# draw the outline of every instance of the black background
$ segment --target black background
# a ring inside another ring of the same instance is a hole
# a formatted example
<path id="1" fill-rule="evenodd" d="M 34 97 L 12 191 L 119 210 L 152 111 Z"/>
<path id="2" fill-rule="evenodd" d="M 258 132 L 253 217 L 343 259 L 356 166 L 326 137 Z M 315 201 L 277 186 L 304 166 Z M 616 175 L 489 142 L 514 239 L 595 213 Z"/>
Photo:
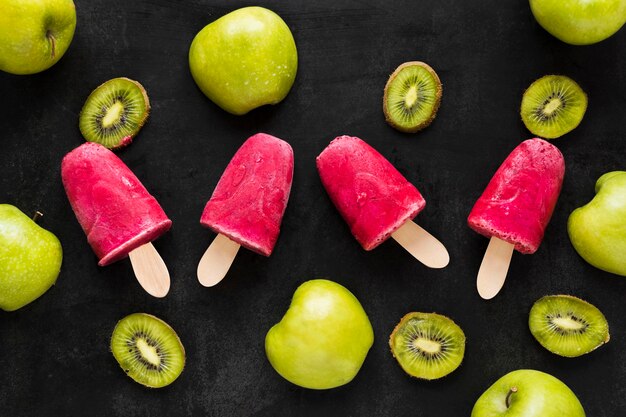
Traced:
<path id="1" fill-rule="evenodd" d="M 248 3 L 236 1 L 77 1 L 78 25 L 69 52 L 52 69 L 31 77 L 0 74 L 0 198 L 28 213 L 44 211 L 41 225 L 58 235 L 64 247 L 64 261 L 57 285 L 37 301 L 14 313 L 0 313 L 0 415 L 91 416 L 199 415 L 468 416 L 477 397 L 500 376 L 519 368 L 533 368 L 556 375 L 572 388 L 591 417 L 626 415 L 625 279 L 595 269 L 579 258 L 569 242 L 565 225 L 570 212 L 592 199 L 594 182 L 603 173 L 624 168 L 624 117 L 626 109 L 625 31 L 595 46 L 570 47 L 547 34 L 535 21 L 525 0 L 323 1 L 267 1 L 260 4 L 278 12 L 294 32 L 299 54 L 299 69 L 294 87 L 283 103 L 241 116 L 229 115 L 210 102 L 195 85 L 188 69 L 188 48 L 195 34 L 209 22 Z M 172 273 L 172 288 L 166 299 L 153 299 L 138 286 L 128 260 L 100 269 L 68 203 L 59 177 L 62 155 L 81 144 L 77 115 L 92 88 L 118 75 L 137 79 L 147 88 L 152 104 L 150 119 L 133 144 L 119 155 L 158 199 L 174 223 L 172 230 L 155 243 Z M 466 216 L 499 164 L 518 143 L 531 136 L 517 115 L 523 90 L 534 80 L 548 73 L 563 73 L 578 81 L 589 96 L 589 107 L 580 128 L 554 142 L 566 157 L 566 175 L 562 193 L 541 249 L 528 257 L 515 252 L 505 289 L 492 301 L 481 301 L 475 289 L 475 276 L 488 241 L 466 227 Z M 339 134 L 357 135 L 372 144 L 424 193 L 428 205 L 416 220 L 445 243 L 452 257 L 444 270 L 428 270 L 391 241 L 371 252 L 362 251 L 323 190 L 315 168 L 314 157 Z M 225 281 L 212 289 L 200 287 L 195 276 L 197 262 L 215 235 L 197 223 L 204 205 L 232 155 L 248 136 L 260 131 L 282 137 L 294 147 L 296 161 L 293 188 L 277 247 L 269 259 L 242 249 Z M 375 342 L 358 376 L 349 385 L 329 391 L 303 390 L 282 379 L 266 360 L 263 343 L 266 331 L 282 317 L 298 284 L 320 276 L 342 283 L 360 299 L 374 327 Z M 176 329 L 187 350 L 187 367 L 179 379 L 166 389 L 149 390 L 126 378 L 109 351 L 109 339 L 116 322 L 130 312 L 154 313 Z M 406 376 L 389 353 L 387 337 L 401 316 L 410 311 L 435 311 L 452 317 L 468 335 L 464 365 L 443 380 L 425 383 Z M 611 343 L 586 356 L 569 360 L 547 352 L 533 339 L 526 324 L 529 308 L 540 295 L 570 293 L 597 305 L 610 320 Z M 434 124 L 421 133 L 407 136 L 385 125 L 381 109 L 382 90 L 388 76 L 402 61 L 423 60 L 436 69 L 444 85 L 442 105 Z"/>

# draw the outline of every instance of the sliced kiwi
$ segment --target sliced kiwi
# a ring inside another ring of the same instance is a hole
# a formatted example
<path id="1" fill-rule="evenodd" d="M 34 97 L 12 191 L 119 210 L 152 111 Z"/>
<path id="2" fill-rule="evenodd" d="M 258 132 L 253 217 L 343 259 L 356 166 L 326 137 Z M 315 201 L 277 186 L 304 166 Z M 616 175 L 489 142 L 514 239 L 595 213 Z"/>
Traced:
<path id="1" fill-rule="evenodd" d="M 385 86 L 383 100 L 383 110 L 387 123 L 399 131 L 413 133 L 427 127 L 435 117 L 440 104 L 442 93 L 442 85 L 435 71 L 427 64 L 417 61 L 402 63 L 390 76 Z"/>
<path id="2" fill-rule="evenodd" d="M 521 117 L 528 130 L 538 136 L 548 139 L 557 138 L 571 131 L 579 125 L 582 120 L 587 108 L 587 96 L 578 84 L 567 76 L 553 75 L 547 75 L 533 82 L 523 95 L 521 106 Z"/>
<path id="3" fill-rule="evenodd" d="M 461 328 L 449 318 L 435 313 L 425 313 L 413 312 L 404 316 L 392 332 L 389 342 L 392 353 L 405 372 L 414 377 L 429 380 L 436 379 L 446 376 L 457 368 L 463 360 L 465 348 L 465 335 Z"/>
<path id="4" fill-rule="evenodd" d="M 98 143 L 110 149 L 116 149 L 126 146 L 132 142 L 133 137 L 137 134 L 148 118 L 150 107 L 149 99 L 145 90 L 139 82 L 124 78 L 116 78 L 108 81 L 96 88 L 88 97 L 81 111 L 79 118 L 79 128 L 86 141 Z"/>
<path id="5" fill-rule="evenodd" d="M 561 356 L 570 357 L 576 357 L 591 352 L 610 340 L 608 324 L 606 318 L 596 307 L 585 301 L 569 295 L 553 295 L 543 297 L 536 302 L 531 309 L 529 319 L 530 331 L 540 344 L 551 352 Z"/>
<path id="6" fill-rule="evenodd" d="M 176 333 L 168 324 L 154 316 L 143 313 L 136 313 L 128 316 L 119 321 L 113 332 L 111 340 L 111 350 L 115 358 L 126 373 L 137 382 L 150 388 L 159 388 L 171 384 L 181 373 L 185 364 L 185 353 L 184 348 Z"/>

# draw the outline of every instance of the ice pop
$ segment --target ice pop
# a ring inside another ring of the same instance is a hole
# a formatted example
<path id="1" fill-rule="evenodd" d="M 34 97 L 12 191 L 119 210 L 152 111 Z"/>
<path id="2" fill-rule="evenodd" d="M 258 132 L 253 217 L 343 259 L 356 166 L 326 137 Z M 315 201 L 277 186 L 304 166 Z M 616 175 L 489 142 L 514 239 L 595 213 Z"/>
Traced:
<path id="1" fill-rule="evenodd" d="M 496 295 L 504 283 L 513 249 L 525 254 L 532 254 L 537 250 L 543 238 L 545 230 L 550 220 L 561 189 L 565 168 L 563 156 L 557 148 L 544 140 L 536 138 L 524 141 L 513 150 L 496 172 L 481 196 L 475 204 L 468 218 L 468 225 L 477 232 L 492 239 L 482 264 L 477 283 L 479 292 L 482 297 L 488 299 Z"/>
<path id="2" fill-rule="evenodd" d="M 234 155 L 219 181 L 201 216 L 200 223 L 216 232 L 218 236 L 207 250 L 198 267 L 198 279 L 204 286 L 212 286 L 218 283 L 225 275 L 230 267 L 240 245 L 264 256 L 270 256 L 278 238 L 282 218 L 289 198 L 293 175 L 293 152 L 291 146 L 286 142 L 268 134 L 258 133 L 247 140 Z"/>
<path id="3" fill-rule="evenodd" d="M 154 262 L 162 263 L 160 256 L 153 249 L 151 242 L 170 229 L 172 223 L 156 200 L 145 188 L 134 174 L 113 152 L 98 144 L 88 142 L 73 150 L 64 157 L 61 168 L 63 185 L 75 214 L 87 237 L 88 242 L 99 259 L 99 266 L 106 266 L 125 257 L 130 254 L 137 277 L 144 288 L 150 293 L 157 296 L 164 296 L 169 288 L 169 273 L 165 282 L 163 277 L 144 276 L 137 270 L 144 261 L 139 255 L 157 256 Z M 145 273 L 154 275 L 154 270 Z"/>
<path id="4" fill-rule="evenodd" d="M 428 266 L 439 268 L 446 266 L 449 261 L 448 253 L 443 245 L 420 227 L 411 221 L 425 206 L 425 201 L 419 191 L 400 174 L 392 164 L 373 148 L 361 139 L 349 136 L 341 136 L 334 139 L 317 158 L 317 168 L 322 182 L 332 201 L 350 228 L 351 232 L 364 249 L 368 251 L 377 247 L 391 236 L 410 252 L 419 260 Z"/>

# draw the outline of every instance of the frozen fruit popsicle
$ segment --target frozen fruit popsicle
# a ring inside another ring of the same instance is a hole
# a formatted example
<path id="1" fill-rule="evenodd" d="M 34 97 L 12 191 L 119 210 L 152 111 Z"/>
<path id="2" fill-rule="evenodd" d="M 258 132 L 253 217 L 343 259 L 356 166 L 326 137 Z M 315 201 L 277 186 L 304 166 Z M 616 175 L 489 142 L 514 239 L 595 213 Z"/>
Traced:
<path id="1" fill-rule="evenodd" d="M 156 200 L 145 188 L 134 174 L 113 152 L 98 144 L 88 142 L 73 150 L 64 157 L 61 168 L 63 185 L 75 214 L 86 235 L 89 243 L 99 259 L 99 266 L 105 266 L 130 255 L 137 278 L 145 289 L 153 295 L 163 297 L 169 289 L 169 275 L 163 261 L 150 243 L 170 229 L 172 223 Z M 163 267 L 167 276 L 163 276 Z"/>
<path id="2" fill-rule="evenodd" d="M 486 299 L 494 297 L 503 286 L 513 249 L 525 254 L 532 254 L 537 250 L 541 242 L 559 196 L 564 175 L 565 166 L 562 154 L 555 146 L 541 139 L 535 138 L 523 142 L 515 148 L 498 169 L 485 190 L 474 206 L 468 218 L 468 225 L 477 232 L 491 239 L 489 246 L 480 269 L 477 283 L 479 294 Z"/>
<path id="3" fill-rule="evenodd" d="M 446 266 L 449 261 L 448 253 L 442 244 L 420 227 L 411 221 L 425 206 L 425 200 L 417 189 L 403 177 L 389 161 L 364 141 L 356 137 L 341 136 L 334 139 L 317 158 L 317 168 L 322 182 L 332 201 L 349 226 L 352 233 L 365 250 L 372 250 L 391 236 L 419 260 L 428 266 L 438 268 Z"/>
<path id="4" fill-rule="evenodd" d="M 270 256 L 278 238 L 282 219 L 289 197 L 292 183 L 294 158 L 291 146 L 286 142 L 268 134 L 258 133 L 247 140 L 234 155 L 219 181 L 201 216 L 200 223 L 219 234 L 207 250 L 198 267 L 198 279 L 204 286 L 212 286 L 218 283 L 226 274 L 238 250 L 240 245 L 264 256 Z"/>

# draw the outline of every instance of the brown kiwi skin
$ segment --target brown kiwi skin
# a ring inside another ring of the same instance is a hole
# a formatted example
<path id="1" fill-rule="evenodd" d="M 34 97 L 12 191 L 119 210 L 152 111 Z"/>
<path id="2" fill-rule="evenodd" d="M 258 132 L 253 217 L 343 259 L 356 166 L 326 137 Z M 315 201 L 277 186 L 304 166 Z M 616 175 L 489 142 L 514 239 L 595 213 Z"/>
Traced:
<path id="1" fill-rule="evenodd" d="M 104 82 L 94 89 L 92 91 L 85 101 L 85 103 L 92 97 L 96 90 L 108 82 L 114 79 L 122 79 L 130 82 L 134 84 L 139 88 L 146 103 L 146 111 L 145 115 L 138 123 L 137 135 L 148 119 L 151 110 L 151 106 L 149 98 L 145 89 L 142 84 L 137 81 L 131 79 L 126 77 L 115 77 Z M 124 148 L 132 143 L 134 136 L 128 136 L 122 139 L 122 141 L 116 146 L 109 149 L 113 150 L 118 150 Z M 79 114 L 79 121 L 82 114 L 82 108 Z"/>
<path id="2" fill-rule="evenodd" d="M 441 103 L 442 91 L 442 84 L 436 72 L 426 63 L 419 61 L 410 61 L 404 63 L 397 67 L 395 71 L 390 75 L 384 89 L 383 102 L 383 112 L 387 123 L 394 128 L 405 133 L 415 133 L 429 126 L 435 118 Z M 427 70 L 437 81 L 438 87 L 435 96 L 435 103 L 431 117 L 413 128 L 405 128 L 394 123 L 394 122 L 388 113 L 386 104 L 388 87 L 390 83 L 397 75 L 400 71 L 409 66 L 419 66 Z"/>
<path id="3" fill-rule="evenodd" d="M 401 325 L 404 321 L 406 317 L 412 314 L 412 312 L 410 312 L 402 316 L 402 317 L 391 333 L 388 340 L 388 345 L 390 349 L 393 358 L 395 359 L 396 357 L 393 348 L 393 338 L 400 327 Z M 413 378 L 413 376 L 407 373 L 409 375 Z"/>

